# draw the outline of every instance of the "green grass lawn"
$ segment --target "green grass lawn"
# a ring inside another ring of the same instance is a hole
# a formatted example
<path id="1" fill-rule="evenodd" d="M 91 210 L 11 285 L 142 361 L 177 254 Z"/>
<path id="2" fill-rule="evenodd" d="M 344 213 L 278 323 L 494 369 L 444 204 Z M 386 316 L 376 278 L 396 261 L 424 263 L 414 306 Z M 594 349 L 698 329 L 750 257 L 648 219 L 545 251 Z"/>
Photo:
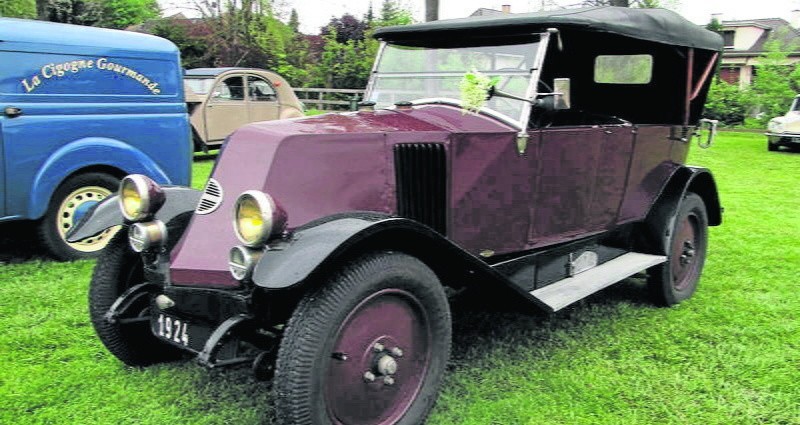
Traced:
<path id="1" fill-rule="evenodd" d="M 639 281 L 628 280 L 550 318 L 524 311 L 468 299 L 455 306 L 454 354 L 441 396 L 429 423 L 437 424 L 800 424 L 800 156 L 797 152 L 768 153 L 763 135 L 723 132 L 714 148 L 702 151 L 694 145 L 690 162 L 713 169 L 725 209 L 724 226 L 711 229 L 709 255 L 696 297 L 675 308 L 656 308 L 647 303 Z M 86 293 L 93 262 L 55 263 L 35 259 L 0 266 L 0 420 L 0 424 L 257 424 L 270 415 L 269 385 L 251 380 L 248 369 L 208 372 L 191 363 L 163 365 L 142 370 L 127 368 L 107 353 L 95 336 L 88 319 Z M 194 186 L 201 187 L 214 161 L 209 158 L 196 163 Z"/>

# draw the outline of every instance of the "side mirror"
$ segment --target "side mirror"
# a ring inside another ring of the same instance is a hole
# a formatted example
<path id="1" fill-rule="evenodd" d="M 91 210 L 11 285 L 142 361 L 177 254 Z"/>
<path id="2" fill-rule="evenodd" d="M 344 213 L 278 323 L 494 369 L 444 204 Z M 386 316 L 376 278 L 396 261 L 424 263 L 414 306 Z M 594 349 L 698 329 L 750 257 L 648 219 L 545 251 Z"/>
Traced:
<path id="1" fill-rule="evenodd" d="M 221 96 L 221 91 L 214 91 L 212 94 L 212 98 L 220 98 Z"/>
<path id="2" fill-rule="evenodd" d="M 698 144 L 700 148 L 706 149 L 710 147 L 713 143 L 717 134 L 718 120 L 706 119 L 705 118 L 700 120 L 700 124 L 698 130 L 695 135 L 697 136 L 698 140 Z M 708 133 L 705 142 L 701 134 L 701 133 L 707 128 Z"/>
<path id="3" fill-rule="evenodd" d="M 563 110 L 570 109 L 571 107 L 570 87 L 571 83 L 569 78 L 554 78 L 554 100 L 555 110 Z"/>

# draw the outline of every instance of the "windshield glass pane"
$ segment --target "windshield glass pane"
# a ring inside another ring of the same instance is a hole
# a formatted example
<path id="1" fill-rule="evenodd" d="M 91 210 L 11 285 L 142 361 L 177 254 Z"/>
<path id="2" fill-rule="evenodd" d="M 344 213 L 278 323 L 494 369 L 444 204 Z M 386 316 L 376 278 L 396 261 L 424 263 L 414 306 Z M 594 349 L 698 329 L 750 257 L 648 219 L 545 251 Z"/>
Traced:
<path id="1" fill-rule="evenodd" d="M 187 86 L 196 94 L 205 94 L 210 91 L 214 81 L 214 78 L 185 78 L 184 81 Z"/>
<path id="2" fill-rule="evenodd" d="M 525 96 L 539 42 L 529 42 L 521 44 L 463 47 L 415 47 L 387 44 L 380 59 L 368 99 L 376 102 L 376 107 L 388 107 L 399 101 L 410 101 L 427 98 L 438 98 L 461 99 L 459 85 L 466 72 L 478 71 L 488 76 L 499 78 L 497 89 L 519 96 Z M 506 98 L 495 97 L 487 102 L 485 106 L 519 121 L 522 113 L 523 102 Z"/>

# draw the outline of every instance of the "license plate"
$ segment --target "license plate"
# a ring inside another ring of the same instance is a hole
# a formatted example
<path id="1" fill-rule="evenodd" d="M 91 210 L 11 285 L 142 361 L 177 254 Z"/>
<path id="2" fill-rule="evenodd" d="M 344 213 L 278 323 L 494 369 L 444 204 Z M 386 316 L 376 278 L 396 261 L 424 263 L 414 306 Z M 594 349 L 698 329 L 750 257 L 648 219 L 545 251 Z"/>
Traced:
<path id="1" fill-rule="evenodd" d="M 189 322 L 163 314 L 159 314 L 157 319 L 153 324 L 153 331 L 157 336 L 181 345 L 188 347 L 190 342 L 189 335 Z"/>

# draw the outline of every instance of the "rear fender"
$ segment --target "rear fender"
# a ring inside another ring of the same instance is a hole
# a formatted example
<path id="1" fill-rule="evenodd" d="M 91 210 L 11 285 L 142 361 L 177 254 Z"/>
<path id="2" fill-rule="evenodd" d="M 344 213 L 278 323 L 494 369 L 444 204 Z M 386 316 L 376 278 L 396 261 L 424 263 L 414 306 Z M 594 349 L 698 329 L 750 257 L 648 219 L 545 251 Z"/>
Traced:
<path id="1" fill-rule="evenodd" d="M 648 213 L 645 220 L 649 235 L 660 235 L 662 230 L 674 217 L 681 201 L 687 192 L 693 192 L 700 196 L 706 207 L 708 218 L 708 224 L 713 227 L 722 224 L 722 209 L 715 181 L 711 172 L 707 168 L 688 166 L 682 166 L 674 172 Z M 665 240 L 653 240 L 644 242 L 648 248 L 644 248 L 645 252 L 656 254 L 666 254 Z"/>
<path id="2" fill-rule="evenodd" d="M 81 220 L 77 225 L 70 230 L 66 236 L 67 242 L 76 242 L 97 234 L 109 228 L 126 222 L 118 205 L 118 195 L 114 194 L 105 199 L 92 208 Z M 167 224 L 180 214 L 194 211 L 203 192 L 191 188 L 176 186 L 164 186 L 165 202 L 156 214 L 155 218 Z"/>
<path id="3" fill-rule="evenodd" d="M 491 285 L 496 283 L 495 288 L 509 288 L 529 299 L 533 299 L 528 293 L 518 288 L 485 262 L 465 251 L 430 228 L 412 220 L 373 213 L 353 213 L 333 216 L 318 220 L 295 230 L 288 240 L 273 244 L 262 256 L 253 273 L 253 282 L 258 286 L 267 290 L 285 290 L 319 282 L 337 270 L 345 263 L 367 252 L 377 250 L 392 250 L 405 252 L 421 260 L 436 273 L 442 283 L 448 286 L 459 287 L 473 281 Z"/>

